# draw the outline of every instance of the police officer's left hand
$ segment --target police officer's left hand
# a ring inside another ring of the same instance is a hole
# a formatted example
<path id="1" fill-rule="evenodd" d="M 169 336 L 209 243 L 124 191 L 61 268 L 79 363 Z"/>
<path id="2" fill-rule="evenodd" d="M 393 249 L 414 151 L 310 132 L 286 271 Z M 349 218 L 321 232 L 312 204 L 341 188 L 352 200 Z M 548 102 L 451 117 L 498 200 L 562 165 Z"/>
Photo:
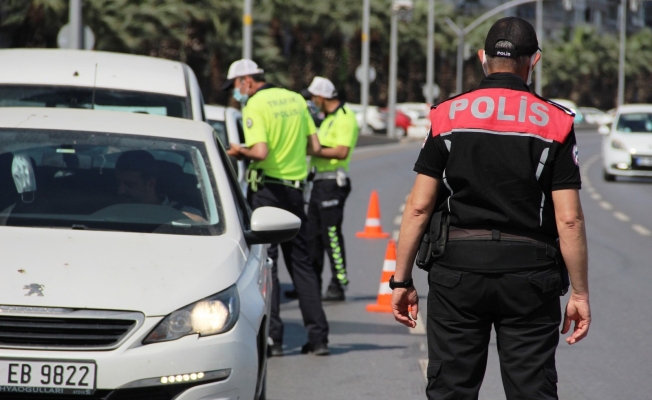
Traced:
<path id="1" fill-rule="evenodd" d="M 394 316 L 397 321 L 411 328 L 415 328 L 417 324 L 416 322 L 418 313 L 418 297 L 416 289 L 413 287 L 408 288 L 395 288 L 392 293 L 391 305 Z"/>

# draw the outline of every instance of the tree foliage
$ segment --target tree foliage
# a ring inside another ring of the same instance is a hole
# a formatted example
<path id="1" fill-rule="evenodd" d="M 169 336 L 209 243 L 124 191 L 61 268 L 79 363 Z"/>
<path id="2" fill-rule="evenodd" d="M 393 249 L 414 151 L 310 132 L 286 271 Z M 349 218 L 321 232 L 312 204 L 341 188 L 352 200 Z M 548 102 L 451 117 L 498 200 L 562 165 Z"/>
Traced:
<path id="1" fill-rule="evenodd" d="M 97 50 L 134 53 L 180 60 L 190 65 L 197 75 L 207 101 L 225 103 L 229 100 L 229 94 L 218 91 L 231 62 L 241 57 L 242 37 L 242 0 L 87 0 L 83 2 L 83 20 L 95 33 Z M 307 87 L 314 75 L 329 77 L 349 101 L 359 102 L 360 86 L 353 75 L 360 63 L 362 5 L 360 1 L 341 0 L 317 1 L 289 0 L 254 0 L 254 59 L 266 70 L 269 81 L 297 90 Z M 612 35 L 602 35 L 587 26 L 565 33 L 563 40 L 543 43 L 544 96 L 569 98 L 580 104 L 608 108 L 613 107 L 617 88 L 618 40 Z M 0 47 L 56 47 L 56 34 L 68 19 L 68 0 L 0 0 Z M 399 24 L 399 58 L 398 101 L 423 101 L 421 86 L 425 83 L 427 2 L 416 0 L 412 22 Z M 457 36 L 443 21 L 449 16 L 462 28 L 476 17 L 456 15 L 450 6 L 436 1 L 435 78 L 441 89 L 440 101 L 455 91 Z M 377 79 L 371 86 L 371 102 L 384 105 L 387 98 L 389 55 L 390 0 L 371 0 L 370 64 L 377 70 Z M 642 30 L 627 39 L 627 101 L 643 102 L 652 100 L 652 87 L 646 84 L 652 74 L 652 30 Z M 474 30 L 466 39 L 464 74 L 464 90 L 474 88 L 484 75 L 474 52 L 483 46 L 485 33 L 497 17 Z"/>

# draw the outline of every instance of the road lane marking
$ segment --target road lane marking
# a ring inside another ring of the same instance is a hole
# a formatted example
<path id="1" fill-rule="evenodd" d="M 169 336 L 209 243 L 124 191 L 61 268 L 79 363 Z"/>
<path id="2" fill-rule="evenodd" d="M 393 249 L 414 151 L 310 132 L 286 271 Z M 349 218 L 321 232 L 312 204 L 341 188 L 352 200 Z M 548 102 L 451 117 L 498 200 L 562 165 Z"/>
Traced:
<path id="1" fill-rule="evenodd" d="M 428 359 L 419 359 L 419 362 L 421 370 L 423 374 L 423 376 L 427 383 L 427 375 Z"/>
<path id="2" fill-rule="evenodd" d="M 592 185 L 588 177 L 583 182 L 586 189 L 593 199 L 599 202 L 600 207 L 606 210 L 610 211 L 614 209 L 614 206 L 610 203 L 602 199 L 602 197 Z M 634 224 L 630 226 L 634 231 L 643 236 L 652 236 L 652 231 L 644 226 L 638 224 Z M 600 155 L 597 154 L 588 159 L 581 170 L 583 175 L 588 175 L 589 168 L 598 160 Z M 629 216 L 622 212 L 615 210 L 612 215 L 617 219 L 623 222 L 628 222 L 632 220 Z"/>
<path id="3" fill-rule="evenodd" d="M 402 215 L 398 214 L 400 215 L 397 215 L 394 219 L 394 225 L 396 225 L 400 226 L 402 221 Z"/>
<path id="4" fill-rule="evenodd" d="M 615 211 L 613 214 L 615 218 L 616 218 L 621 221 L 625 222 L 629 222 L 630 221 L 630 217 L 623 213 L 619 211 Z"/>
<path id="5" fill-rule="evenodd" d="M 398 242 L 399 238 L 399 230 L 394 230 L 392 233 L 392 238 L 396 241 Z"/>
<path id="6" fill-rule="evenodd" d="M 402 214 L 404 212 L 406 205 L 404 202 L 399 208 L 399 210 Z"/>
<path id="7" fill-rule="evenodd" d="M 640 225 L 636 224 L 635 224 L 633 225 L 632 226 L 632 230 L 633 229 L 638 233 L 643 236 L 650 236 L 652 235 L 652 231 Z"/>

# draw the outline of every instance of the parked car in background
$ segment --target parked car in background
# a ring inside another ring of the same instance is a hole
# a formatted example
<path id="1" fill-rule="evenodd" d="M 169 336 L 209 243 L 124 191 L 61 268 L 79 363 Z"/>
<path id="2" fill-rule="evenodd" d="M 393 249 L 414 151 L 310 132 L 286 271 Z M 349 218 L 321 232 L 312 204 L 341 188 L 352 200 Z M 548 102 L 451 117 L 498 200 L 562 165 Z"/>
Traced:
<path id="1" fill-rule="evenodd" d="M 581 112 L 584 117 L 586 123 L 593 125 L 607 125 L 613 122 L 613 116 L 605 112 L 593 107 L 579 107 L 579 111 Z"/>
<path id="2" fill-rule="evenodd" d="M 240 110 L 232 107 L 227 107 L 216 105 L 204 105 L 207 121 L 215 130 L 216 140 L 219 140 L 227 150 L 230 143 L 235 143 L 240 144 L 245 142 L 242 121 L 242 116 Z M 247 165 L 245 160 L 240 160 L 230 157 L 233 168 L 237 175 L 239 183 L 243 192 L 245 194 L 247 185 L 245 177 Z"/>
<path id="3" fill-rule="evenodd" d="M 366 118 L 367 126 L 375 133 L 380 133 L 386 131 L 386 122 L 378 107 L 369 105 L 367 108 L 366 114 Z M 356 113 L 356 120 L 361 128 L 363 124 L 363 107 L 359 104 L 355 104 L 347 103 L 347 106 Z"/>
<path id="4" fill-rule="evenodd" d="M 570 110 L 575 113 L 574 122 L 576 124 L 581 124 L 585 122 L 584 116 L 577 105 L 573 101 L 564 99 L 552 99 L 550 100 Z"/>
<path id="5" fill-rule="evenodd" d="M 223 148 L 215 145 L 213 129 L 206 123 L 130 113 L 63 109 L 17 108 L 0 110 L 0 238 L 3 262 L 0 268 L 0 382 L 4 398 L 19 399 L 53 398 L 198 400 L 203 399 L 265 399 L 266 352 L 271 301 L 271 263 L 266 254 L 266 243 L 279 243 L 294 236 L 302 223 L 295 215 L 273 207 L 261 207 L 251 213 L 230 169 Z"/>
<path id="6" fill-rule="evenodd" d="M 411 121 L 410 125 L 407 130 L 407 136 L 422 138 L 426 136 L 430 129 L 431 123 L 429 118 L 430 106 L 425 103 L 401 103 L 396 105 L 398 109 L 410 117 Z"/>
<path id="7" fill-rule="evenodd" d="M 652 104 L 633 104 L 618 107 L 614 121 L 611 127 L 604 125 L 599 128 L 599 132 L 604 135 L 602 146 L 603 176 L 605 181 L 614 181 L 617 176 L 632 176 L 652 177 Z"/>
<path id="8" fill-rule="evenodd" d="M 53 49 L 2 49 L 0 53 L 0 107 L 43 107 L 95 109 L 159 115 L 205 121 L 202 95 L 195 74 L 185 63 L 151 57 L 96 51 Z"/>

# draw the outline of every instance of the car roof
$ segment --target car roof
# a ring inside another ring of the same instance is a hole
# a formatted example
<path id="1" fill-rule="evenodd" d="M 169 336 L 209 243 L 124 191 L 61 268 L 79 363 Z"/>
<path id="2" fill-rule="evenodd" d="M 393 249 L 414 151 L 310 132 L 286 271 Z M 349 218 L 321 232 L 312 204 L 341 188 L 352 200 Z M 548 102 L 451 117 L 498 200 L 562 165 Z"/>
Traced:
<path id="1" fill-rule="evenodd" d="M 9 107 L 0 109 L 0 128 L 41 129 L 48 129 L 129 134 L 201 141 L 205 143 L 212 134 L 212 128 L 204 122 L 163 116 L 109 111 L 78 109 L 50 108 L 20 108 Z"/>
<path id="2" fill-rule="evenodd" d="M 152 57 L 98 51 L 55 49 L 0 49 L 0 63 L 2 70 L 0 77 L 0 84 L 21 84 L 90 87 L 127 90 L 174 95 L 187 97 L 186 80 L 183 69 L 184 63 Z"/>
<path id="3" fill-rule="evenodd" d="M 625 113 L 648 112 L 652 112 L 652 104 L 630 104 L 626 105 L 622 105 L 618 107 L 616 112 L 619 114 L 621 113 Z"/>
<path id="4" fill-rule="evenodd" d="M 204 105 L 205 112 L 207 120 L 225 121 L 225 117 L 226 107 L 217 105 Z"/>

